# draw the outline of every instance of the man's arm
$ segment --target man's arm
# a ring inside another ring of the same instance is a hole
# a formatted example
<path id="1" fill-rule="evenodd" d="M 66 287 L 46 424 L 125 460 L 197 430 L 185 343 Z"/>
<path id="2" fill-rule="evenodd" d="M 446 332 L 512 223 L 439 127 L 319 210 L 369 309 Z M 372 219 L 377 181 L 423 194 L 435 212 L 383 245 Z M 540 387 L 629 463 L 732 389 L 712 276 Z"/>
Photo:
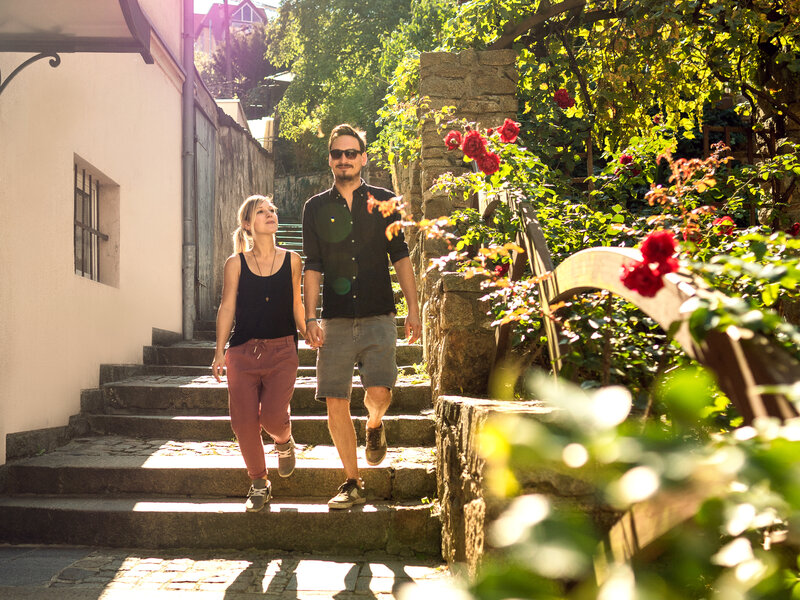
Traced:
<path id="1" fill-rule="evenodd" d="M 408 307 L 408 315 L 405 320 L 405 335 L 409 343 L 413 343 L 420 339 L 422 330 L 417 293 L 416 283 L 410 259 L 406 256 L 393 263 L 399 284 L 406 300 Z"/>
<path id="2" fill-rule="evenodd" d="M 305 311 L 306 327 L 306 340 L 312 348 L 317 348 L 323 344 L 324 340 L 324 333 L 316 320 L 317 305 L 320 291 L 321 273 L 318 271 L 306 269 L 304 272 L 303 291 Z"/>
<path id="3" fill-rule="evenodd" d="M 304 204 L 302 216 L 302 226 L 303 248 L 306 259 L 303 276 L 303 298 L 305 310 L 306 338 L 307 343 L 313 348 L 317 348 L 324 343 L 324 333 L 316 320 L 317 314 L 317 309 L 322 273 L 322 259 L 319 239 L 316 233 L 314 211 L 311 200 Z"/>

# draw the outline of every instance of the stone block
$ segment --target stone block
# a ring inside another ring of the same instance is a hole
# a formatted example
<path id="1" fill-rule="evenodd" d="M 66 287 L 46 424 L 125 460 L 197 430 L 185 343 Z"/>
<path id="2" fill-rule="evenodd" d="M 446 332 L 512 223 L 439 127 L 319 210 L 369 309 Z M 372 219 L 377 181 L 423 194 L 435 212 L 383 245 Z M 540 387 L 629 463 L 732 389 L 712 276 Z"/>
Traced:
<path id="1" fill-rule="evenodd" d="M 424 78 L 420 82 L 420 94 L 424 96 L 428 96 L 432 98 L 440 97 L 459 99 L 468 93 L 468 88 L 464 79 L 452 79 L 434 76 Z"/>
<path id="2" fill-rule="evenodd" d="M 468 572 L 470 576 L 474 576 L 484 552 L 485 536 L 485 532 L 486 504 L 482 498 L 477 498 L 467 503 L 464 507 L 463 515 L 465 538 L 464 543 L 465 561 L 468 567 Z"/>
<path id="3" fill-rule="evenodd" d="M 470 115 L 469 120 L 475 121 L 479 117 L 485 121 L 485 113 L 496 112 L 500 111 L 501 105 L 497 99 L 489 99 L 485 98 L 464 100 L 461 104 L 461 107 L 464 115 Z"/>
<path id="4" fill-rule="evenodd" d="M 458 294 L 451 293 L 445 295 L 442 303 L 441 324 L 441 328 L 445 331 L 455 327 L 469 327 L 473 321 L 473 303 L 470 298 L 462 296 Z"/>
<path id="5" fill-rule="evenodd" d="M 460 64 L 466 67 L 474 67 L 478 62 L 478 52 L 472 49 L 462 50 L 459 54 L 458 52 L 458 57 Z"/>
<path id="6" fill-rule="evenodd" d="M 440 362 L 439 389 L 440 393 L 457 393 L 479 395 L 486 395 L 491 364 L 494 351 L 495 340 L 492 332 L 476 330 L 453 329 L 445 332 L 441 352 Z"/>
<path id="7" fill-rule="evenodd" d="M 429 192 L 423 192 L 423 213 L 425 218 L 430 219 L 434 219 L 443 216 L 449 216 L 452 212 L 453 204 L 446 194 L 439 193 L 434 195 Z"/>
<path id="8" fill-rule="evenodd" d="M 501 50 L 486 50 L 477 52 L 477 58 L 480 65 L 494 65 L 499 66 L 510 65 L 512 66 L 516 64 L 517 52 L 511 49 L 505 49 Z"/>
<path id="9" fill-rule="evenodd" d="M 428 110 L 437 112 L 447 108 L 452 112 L 455 110 L 460 101 L 460 100 L 454 98 L 436 97 L 429 97 L 428 106 Z M 424 126 L 430 125 L 435 127 L 435 123 L 425 122 Z M 459 116 L 462 116 L 459 112 Z"/>
<path id="10" fill-rule="evenodd" d="M 434 76 L 457 79 L 463 80 L 465 75 L 464 66 L 457 64 L 453 64 L 441 63 L 421 71 L 420 73 L 421 79 L 430 76 Z"/>
<path id="11" fill-rule="evenodd" d="M 490 93 L 494 95 L 503 94 L 513 94 L 516 92 L 517 84 L 514 80 L 504 77 L 496 75 L 477 75 L 470 80 L 472 84 L 471 89 L 474 95 L 480 95 L 483 93 Z"/>
<path id="12" fill-rule="evenodd" d="M 448 164 L 457 165 L 458 163 L 463 162 L 461 158 L 462 156 L 461 152 L 457 150 L 449 150 L 442 144 L 437 145 L 423 146 L 421 154 L 423 160 L 435 160 L 438 162 L 444 162 Z"/>
<path id="13" fill-rule="evenodd" d="M 457 54 L 446 52 L 424 52 L 420 54 L 420 69 L 434 68 L 439 65 L 449 65 L 458 64 L 459 58 Z"/>
<path id="14" fill-rule="evenodd" d="M 478 295 L 482 295 L 486 292 L 481 288 L 481 283 L 488 278 L 481 276 L 466 278 L 463 273 L 453 272 L 447 272 L 442 274 L 442 288 L 444 292 L 469 292 Z"/>

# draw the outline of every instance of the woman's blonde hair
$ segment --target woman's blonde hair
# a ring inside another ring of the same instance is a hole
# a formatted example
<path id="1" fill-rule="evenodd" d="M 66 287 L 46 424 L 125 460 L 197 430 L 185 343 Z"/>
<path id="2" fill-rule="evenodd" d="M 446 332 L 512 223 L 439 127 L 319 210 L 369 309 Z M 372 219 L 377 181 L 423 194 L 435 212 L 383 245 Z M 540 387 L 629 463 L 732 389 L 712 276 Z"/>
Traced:
<path id="1" fill-rule="evenodd" d="M 250 195 L 242 204 L 237 211 L 239 225 L 233 234 L 233 239 L 234 253 L 236 254 L 250 250 L 254 244 L 252 232 L 245 228 L 245 223 L 251 224 L 257 207 L 263 202 L 267 202 L 274 207 L 273 199 L 272 195 L 265 196 L 261 195 Z"/>

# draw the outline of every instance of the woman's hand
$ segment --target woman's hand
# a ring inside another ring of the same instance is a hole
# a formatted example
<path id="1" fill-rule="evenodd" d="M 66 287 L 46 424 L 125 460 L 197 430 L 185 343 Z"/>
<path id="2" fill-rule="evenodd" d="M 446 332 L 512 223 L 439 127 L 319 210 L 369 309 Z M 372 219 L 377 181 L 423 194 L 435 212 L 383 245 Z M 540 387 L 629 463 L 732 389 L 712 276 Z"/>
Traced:
<path id="1" fill-rule="evenodd" d="M 222 353 L 215 353 L 215 356 L 211 366 L 212 374 L 217 382 L 221 382 L 221 376 L 225 375 L 226 361 L 226 356 L 224 352 Z"/>
<path id="2" fill-rule="evenodd" d="M 311 320 L 307 323 L 306 332 L 306 340 L 309 346 L 314 349 L 318 348 L 324 344 L 324 332 L 316 320 Z"/>

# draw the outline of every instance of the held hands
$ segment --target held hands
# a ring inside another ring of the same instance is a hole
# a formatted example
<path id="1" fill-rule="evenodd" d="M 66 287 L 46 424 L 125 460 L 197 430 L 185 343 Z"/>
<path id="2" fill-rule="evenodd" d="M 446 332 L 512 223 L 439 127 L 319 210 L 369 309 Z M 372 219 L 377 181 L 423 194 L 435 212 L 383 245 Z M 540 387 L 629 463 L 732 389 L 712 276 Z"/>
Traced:
<path id="1" fill-rule="evenodd" d="M 221 382 L 221 378 L 224 374 L 226 366 L 226 357 L 224 353 L 220 354 L 215 352 L 215 356 L 211 366 L 212 374 L 218 383 Z"/>
<path id="2" fill-rule="evenodd" d="M 308 344 L 312 349 L 316 349 L 322 346 L 324 342 L 324 332 L 316 320 L 310 320 L 306 326 L 306 333 L 305 337 Z"/>

